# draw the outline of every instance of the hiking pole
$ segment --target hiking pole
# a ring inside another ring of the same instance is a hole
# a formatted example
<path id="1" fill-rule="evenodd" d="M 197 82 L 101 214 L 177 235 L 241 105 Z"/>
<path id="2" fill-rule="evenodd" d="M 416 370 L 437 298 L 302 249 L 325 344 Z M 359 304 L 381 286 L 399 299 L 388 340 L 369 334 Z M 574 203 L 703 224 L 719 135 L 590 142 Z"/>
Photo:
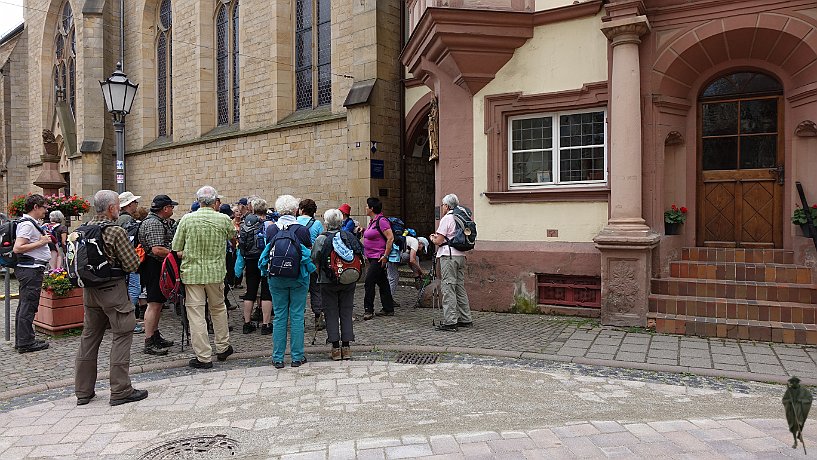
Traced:
<path id="1" fill-rule="evenodd" d="M 10 276 L 8 268 L 3 268 L 5 280 L 5 299 L 4 297 L 5 305 L 5 341 L 10 341 Z"/>

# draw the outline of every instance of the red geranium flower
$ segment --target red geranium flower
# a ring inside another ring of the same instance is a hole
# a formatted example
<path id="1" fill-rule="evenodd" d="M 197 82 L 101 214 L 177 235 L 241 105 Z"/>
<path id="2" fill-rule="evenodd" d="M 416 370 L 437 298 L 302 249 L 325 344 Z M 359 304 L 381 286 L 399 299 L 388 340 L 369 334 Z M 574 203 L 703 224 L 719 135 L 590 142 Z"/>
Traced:
<path id="1" fill-rule="evenodd" d="M 681 207 L 680 210 L 683 213 L 687 213 L 688 209 L 685 207 Z"/>

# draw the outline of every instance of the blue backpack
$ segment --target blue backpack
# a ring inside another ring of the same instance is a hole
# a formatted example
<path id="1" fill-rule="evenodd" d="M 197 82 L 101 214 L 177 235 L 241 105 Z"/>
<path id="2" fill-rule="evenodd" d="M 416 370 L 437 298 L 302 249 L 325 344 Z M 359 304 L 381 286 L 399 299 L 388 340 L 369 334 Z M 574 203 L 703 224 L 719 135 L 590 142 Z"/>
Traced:
<path id="1" fill-rule="evenodd" d="M 406 228 L 404 222 L 400 218 L 394 217 L 387 218 L 393 234 L 393 244 L 397 246 L 400 252 L 405 251 L 406 247 L 406 241 L 404 233 Z M 376 230 L 380 233 L 384 240 L 387 240 L 386 236 L 382 230 L 378 219 L 375 223 Z"/>
<path id="2" fill-rule="evenodd" d="M 301 251 L 301 243 L 296 234 L 296 230 L 302 226 L 298 224 L 293 224 L 285 229 L 279 229 L 277 233 L 272 238 L 268 244 L 270 247 L 269 252 L 268 277 L 297 279 L 301 273 L 300 266 L 302 256 Z"/>

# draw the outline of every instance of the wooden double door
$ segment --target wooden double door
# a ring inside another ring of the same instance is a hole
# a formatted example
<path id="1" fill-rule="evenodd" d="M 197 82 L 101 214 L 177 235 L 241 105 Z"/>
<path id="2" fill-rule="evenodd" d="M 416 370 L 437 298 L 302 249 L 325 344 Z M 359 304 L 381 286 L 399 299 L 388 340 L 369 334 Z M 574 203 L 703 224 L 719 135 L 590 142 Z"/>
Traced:
<path id="1" fill-rule="evenodd" d="M 700 102 L 697 197 L 697 244 L 701 246 L 763 248 L 781 248 L 784 219 L 782 215 L 783 189 L 785 171 L 782 126 L 782 94 L 729 94 L 724 97 L 703 98 Z"/>

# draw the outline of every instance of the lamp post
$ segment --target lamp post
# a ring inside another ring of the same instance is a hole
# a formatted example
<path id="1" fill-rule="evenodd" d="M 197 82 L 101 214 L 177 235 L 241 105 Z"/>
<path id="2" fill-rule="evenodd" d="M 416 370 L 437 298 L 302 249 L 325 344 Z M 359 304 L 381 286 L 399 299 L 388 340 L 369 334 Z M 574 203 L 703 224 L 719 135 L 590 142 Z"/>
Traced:
<path id="1" fill-rule="evenodd" d="M 125 142 L 124 135 L 125 117 L 130 111 L 134 100 L 138 85 L 130 81 L 122 70 L 121 62 L 118 62 L 115 71 L 104 81 L 99 81 L 108 111 L 112 114 L 115 130 L 116 164 L 116 173 L 117 193 L 125 192 L 125 177 L 124 154 Z"/>

